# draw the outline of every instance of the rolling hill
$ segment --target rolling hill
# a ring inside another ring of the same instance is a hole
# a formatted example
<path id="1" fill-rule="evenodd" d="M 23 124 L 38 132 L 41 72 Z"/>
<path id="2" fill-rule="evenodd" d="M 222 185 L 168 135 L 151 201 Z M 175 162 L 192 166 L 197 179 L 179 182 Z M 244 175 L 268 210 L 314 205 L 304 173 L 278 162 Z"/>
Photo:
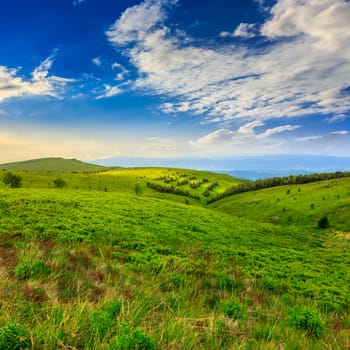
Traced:
<path id="1" fill-rule="evenodd" d="M 350 275 L 349 224 L 350 178 L 345 178 L 300 185 L 282 186 L 231 196 L 207 206 L 206 199 L 242 181 L 226 175 L 183 169 L 151 168 L 109 170 L 90 174 L 72 173 L 18 172 L 23 178 L 23 187 L 15 190 L 0 184 L 0 349 L 16 348 L 43 349 L 239 349 L 345 349 L 349 346 L 350 323 Z M 331 227 L 324 229 L 317 228 L 317 221 L 326 214 Z M 55 189 L 52 180 L 59 176 L 68 184 L 62 189 Z"/>
<path id="2" fill-rule="evenodd" d="M 82 162 L 78 160 L 74 159 L 55 158 L 44 158 L 29 160 L 25 161 L 0 164 L 0 169 L 4 169 L 13 171 L 17 170 L 28 171 L 39 171 L 62 172 L 96 172 L 105 170 L 109 168 L 103 166 Z"/>

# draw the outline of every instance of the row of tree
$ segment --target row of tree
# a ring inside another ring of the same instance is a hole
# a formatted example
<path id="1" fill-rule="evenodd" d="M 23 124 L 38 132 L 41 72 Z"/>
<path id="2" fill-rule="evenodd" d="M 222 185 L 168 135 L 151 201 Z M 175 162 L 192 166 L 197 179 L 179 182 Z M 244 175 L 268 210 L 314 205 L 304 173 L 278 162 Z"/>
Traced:
<path id="1" fill-rule="evenodd" d="M 350 177 L 350 172 L 344 172 L 336 171 L 338 172 L 326 173 L 319 173 L 300 175 L 292 175 L 284 177 L 277 177 L 254 181 L 240 184 L 236 186 L 231 187 L 227 189 L 223 192 L 212 198 L 207 201 L 207 204 L 210 204 L 226 197 L 245 192 L 258 190 L 277 186 L 301 184 L 333 179 L 346 177 Z"/>
<path id="2" fill-rule="evenodd" d="M 164 186 L 159 184 L 148 182 L 147 183 L 147 187 L 152 189 L 158 192 L 163 193 L 170 193 L 172 194 L 184 196 L 192 198 L 199 200 L 200 199 L 199 196 L 193 195 L 188 191 L 185 191 L 175 187 L 176 186 Z"/>

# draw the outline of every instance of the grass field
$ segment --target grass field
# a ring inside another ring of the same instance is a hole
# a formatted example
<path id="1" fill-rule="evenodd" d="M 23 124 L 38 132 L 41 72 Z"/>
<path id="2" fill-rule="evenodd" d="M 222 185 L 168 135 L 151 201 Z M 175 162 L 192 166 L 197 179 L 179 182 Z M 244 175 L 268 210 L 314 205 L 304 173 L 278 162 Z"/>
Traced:
<path id="1" fill-rule="evenodd" d="M 203 193 L 209 184 L 218 182 L 210 196 L 240 181 L 227 176 L 179 169 L 143 168 L 137 169 L 122 169 L 90 174 L 62 174 L 42 172 L 20 172 L 23 178 L 23 188 L 11 189 L 0 185 L 0 349 L 221 349 L 348 349 L 350 345 L 350 282 L 349 219 L 350 179 L 342 179 L 296 186 L 280 187 L 232 196 L 209 206 L 205 205 Z M 200 196 L 199 200 L 169 193 L 156 192 L 145 186 L 149 181 L 165 186 L 184 188 Z M 318 230 L 317 221 L 325 214 L 329 218 L 330 228 Z M 68 185 L 61 189 L 53 188 L 53 180 L 58 176 L 65 180 Z"/>

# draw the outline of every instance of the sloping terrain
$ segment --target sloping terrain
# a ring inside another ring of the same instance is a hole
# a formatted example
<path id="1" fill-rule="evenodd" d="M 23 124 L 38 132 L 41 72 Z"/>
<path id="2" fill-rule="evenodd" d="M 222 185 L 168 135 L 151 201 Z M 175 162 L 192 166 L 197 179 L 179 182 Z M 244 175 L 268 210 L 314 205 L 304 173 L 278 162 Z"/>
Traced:
<path id="1" fill-rule="evenodd" d="M 350 178 L 342 178 L 340 179 L 326 180 L 308 184 L 300 185 L 293 185 L 281 186 L 238 194 L 223 199 L 210 205 L 211 208 L 236 216 L 248 218 L 255 221 L 262 222 L 268 222 L 280 225 L 293 225 L 311 229 L 318 227 L 318 220 L 324 216 L 328 217 L 332 229 L 350 232 Z"/>
<path id="2" fill-rule="evenodd" d="M 56 174 L 22 173 L 24 188 L 12 189 L 0 186 L 0 349 L 16 348 L 48 349 L 345 349 L 349 346 L 350 318 L 349 314 L 350 298 L 350 255 L 348 238 L 334 233 L 333 228 L 346 228 L 342 217 L 329 199 L 339 195 L 345 206 L 349 196 L 347 179 L 305 185 L 275 188 L 232 196 L 207 207 L 202 201 L 179 195 L 155 191 L 147 186 L 147 181 L 167 186 L 186 178 L 197 177 L 188 181 L 202 182 L 195 190 L 186 182 L 189 191 L 203 191 L 208 183 L 219 182 L 221 190 L 238 180 L 220 175 L 184 170 L 150 168 L 144 169 L 124 169 L 98 174 Z M 296 195 L 304 195 L 305 207 L 301 212 L 300 220 L 289 221 L 280 214 L 279 219 L 271 221 L 284 208 L 278 203 L 285 201 L 286 210 L 298 210 Z M 316 221 L 320 215 L 329 215 L 330 229 L 318 229 Z M 60 176 L 67 181 L 67 186 L 58 190 L 52 187 L 52 178 Z M 308 210 L 317 211 L 312 224 L 307 223 Z M 257 205 L 245 199 L 249 196 L 261 196 Z M 312 198 L 315 208 L 309 206 Z M 271 189 L 278 192 L 269 195 Z"/>

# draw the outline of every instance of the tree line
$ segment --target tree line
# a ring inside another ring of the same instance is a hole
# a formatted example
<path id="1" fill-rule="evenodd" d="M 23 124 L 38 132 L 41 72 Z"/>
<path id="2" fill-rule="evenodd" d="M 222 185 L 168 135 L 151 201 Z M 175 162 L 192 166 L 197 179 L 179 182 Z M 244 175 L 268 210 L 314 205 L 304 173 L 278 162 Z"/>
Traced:
<path id="1" fill-rule="evenodd" d="M 179 189 L 174 186 L 164 186 L 159 184 L 148 182 L 147 183 L 147 187 L 152 189 L 158 192 L 163 193 L 169 193 L 184 196 L 193 198 L 198 200 L 200 199 L 199 196 L 193 195 L 188 191 L 186 191 Z"/>
<path id="2" fill-rule="evenodd" d="M 299 175 L 292 175 L 284 177 L 276 177 L 244 183 L 231 187 L 227 189 L 223 192 L 212 198 L 207 201 L 207 204 L 210 204 L 227 197 L 230 196 L 245 192 L 258 190 L 273 187 L 286 185 L 303 184 L 326 180 L 346 177 L 350 177 L 350 172 L 344 172 L 336 171 L 338 172 L 326 173 L 319 173 Z"/>

